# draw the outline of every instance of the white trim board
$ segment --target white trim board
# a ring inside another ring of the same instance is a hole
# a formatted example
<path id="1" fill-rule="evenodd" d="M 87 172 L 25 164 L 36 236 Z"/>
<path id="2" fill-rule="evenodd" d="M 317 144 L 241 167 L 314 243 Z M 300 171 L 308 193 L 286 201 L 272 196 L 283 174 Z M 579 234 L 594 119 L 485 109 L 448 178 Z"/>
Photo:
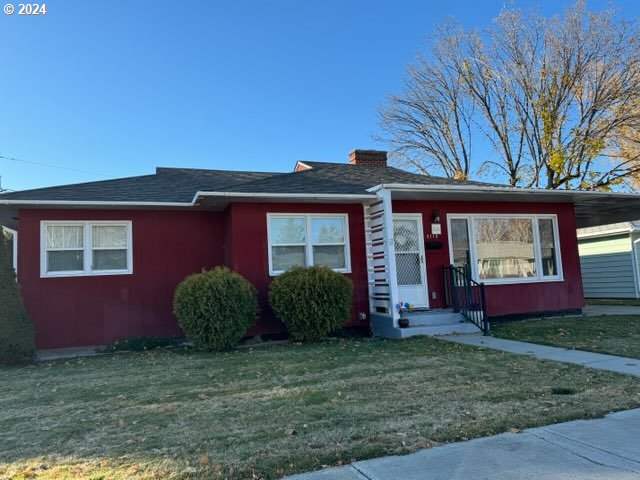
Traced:
<path id="1" fill-rule="evenodd" d="M 0 198 L 0 205 L 52 206 L 101 206 L 106 207 L 111 206 L 115 207 L 122 206 L 159 207 L 182 207 L 187 208 L 195 206 L 205 197 L 219 198 L 256 199 L 254 200 L 267 199 L 309 200 L 328 201 L 344 200 L 347 201 L 365 201 L 377 199 L 377 196 L 373 194 L 318 194 L 296 193 L 270 193 L 248 192 L 217 192 L 197 191 L 194 196 L 191 202 L 157 202 L 135 201 L 86 201 L 64 200 L 8 200 Z"/>

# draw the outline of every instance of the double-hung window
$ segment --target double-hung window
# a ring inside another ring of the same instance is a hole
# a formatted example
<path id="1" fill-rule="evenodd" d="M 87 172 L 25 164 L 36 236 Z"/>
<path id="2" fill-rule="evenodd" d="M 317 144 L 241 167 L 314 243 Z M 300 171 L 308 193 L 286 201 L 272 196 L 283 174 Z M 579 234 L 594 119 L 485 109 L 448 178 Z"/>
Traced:
<path id="1" fill-rule="evenodd" d="M 468 267 L 476 280 L 488 283 L 505 283 L 562 280 L 557 221 L 556 215 L 488 215 L 483 214 L 463 215 L 448 215 L 449 223 L 450 262 L 455 265 Z"/>
<path id="2" fill-rule="evenodd" d="M 127 221 L 76 221 L 64 222 L 53 221 L 41 223 L 41 276 L 45 277 L 54 276 L 72 276 L 126 274 L 132 273 L 132 245 L 131 222 Z"/>
<path id="3" fill-rule="evenodd" d="M 271 275 L 276 275 L 296 266 L 324 265 L 340 272 L 348 272 L 350 268 L 348 241 L 348 222 L 347 215 L 337 214 L 268 214 L 269 270 Z"/>

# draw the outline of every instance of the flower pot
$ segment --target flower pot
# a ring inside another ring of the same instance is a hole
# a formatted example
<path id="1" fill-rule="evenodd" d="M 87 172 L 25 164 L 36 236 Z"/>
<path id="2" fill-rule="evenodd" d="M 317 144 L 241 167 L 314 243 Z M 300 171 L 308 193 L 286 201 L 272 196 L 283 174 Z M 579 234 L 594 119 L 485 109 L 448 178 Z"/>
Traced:
<path id="1" fill-rule="evenodd" d="M 401 328 L 405 328 L 409 327 L 409 319 L 407 318 L 400 318 L 398 321 L 399 327 Z"/>

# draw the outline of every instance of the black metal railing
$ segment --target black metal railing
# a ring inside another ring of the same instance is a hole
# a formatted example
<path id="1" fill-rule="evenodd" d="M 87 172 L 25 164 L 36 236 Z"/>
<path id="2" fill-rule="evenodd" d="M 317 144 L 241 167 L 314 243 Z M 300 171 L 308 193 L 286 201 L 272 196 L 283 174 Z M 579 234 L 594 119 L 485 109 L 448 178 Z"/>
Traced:
<path id="1" fill-rule="evenodd" d="M 479 283 L 472 279 L 469 267 L 457 267 L 453 265 L 443 266 L 443 276 L 446 306 L 452 308 L 456 312 L 458 312 L 481 329 L 484 335 L 489 335 L 489 324 L 486 305 L 486 300 L 485 287 L 484 283 Z"/>

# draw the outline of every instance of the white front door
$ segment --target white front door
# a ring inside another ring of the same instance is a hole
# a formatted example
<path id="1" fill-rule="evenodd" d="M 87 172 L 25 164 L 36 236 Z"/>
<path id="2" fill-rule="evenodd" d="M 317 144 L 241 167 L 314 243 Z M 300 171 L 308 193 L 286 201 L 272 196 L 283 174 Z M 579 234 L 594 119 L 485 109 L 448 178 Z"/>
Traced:
<path id="1" fill-rule="evenodd" d="M 429 307 L 427 289 L 426 272 L 424 256 L 424 241 L 421 214 L 394 214 L 393 219 L 395 254 L 399 301 L 410 304 L 416 307 Z"/>

